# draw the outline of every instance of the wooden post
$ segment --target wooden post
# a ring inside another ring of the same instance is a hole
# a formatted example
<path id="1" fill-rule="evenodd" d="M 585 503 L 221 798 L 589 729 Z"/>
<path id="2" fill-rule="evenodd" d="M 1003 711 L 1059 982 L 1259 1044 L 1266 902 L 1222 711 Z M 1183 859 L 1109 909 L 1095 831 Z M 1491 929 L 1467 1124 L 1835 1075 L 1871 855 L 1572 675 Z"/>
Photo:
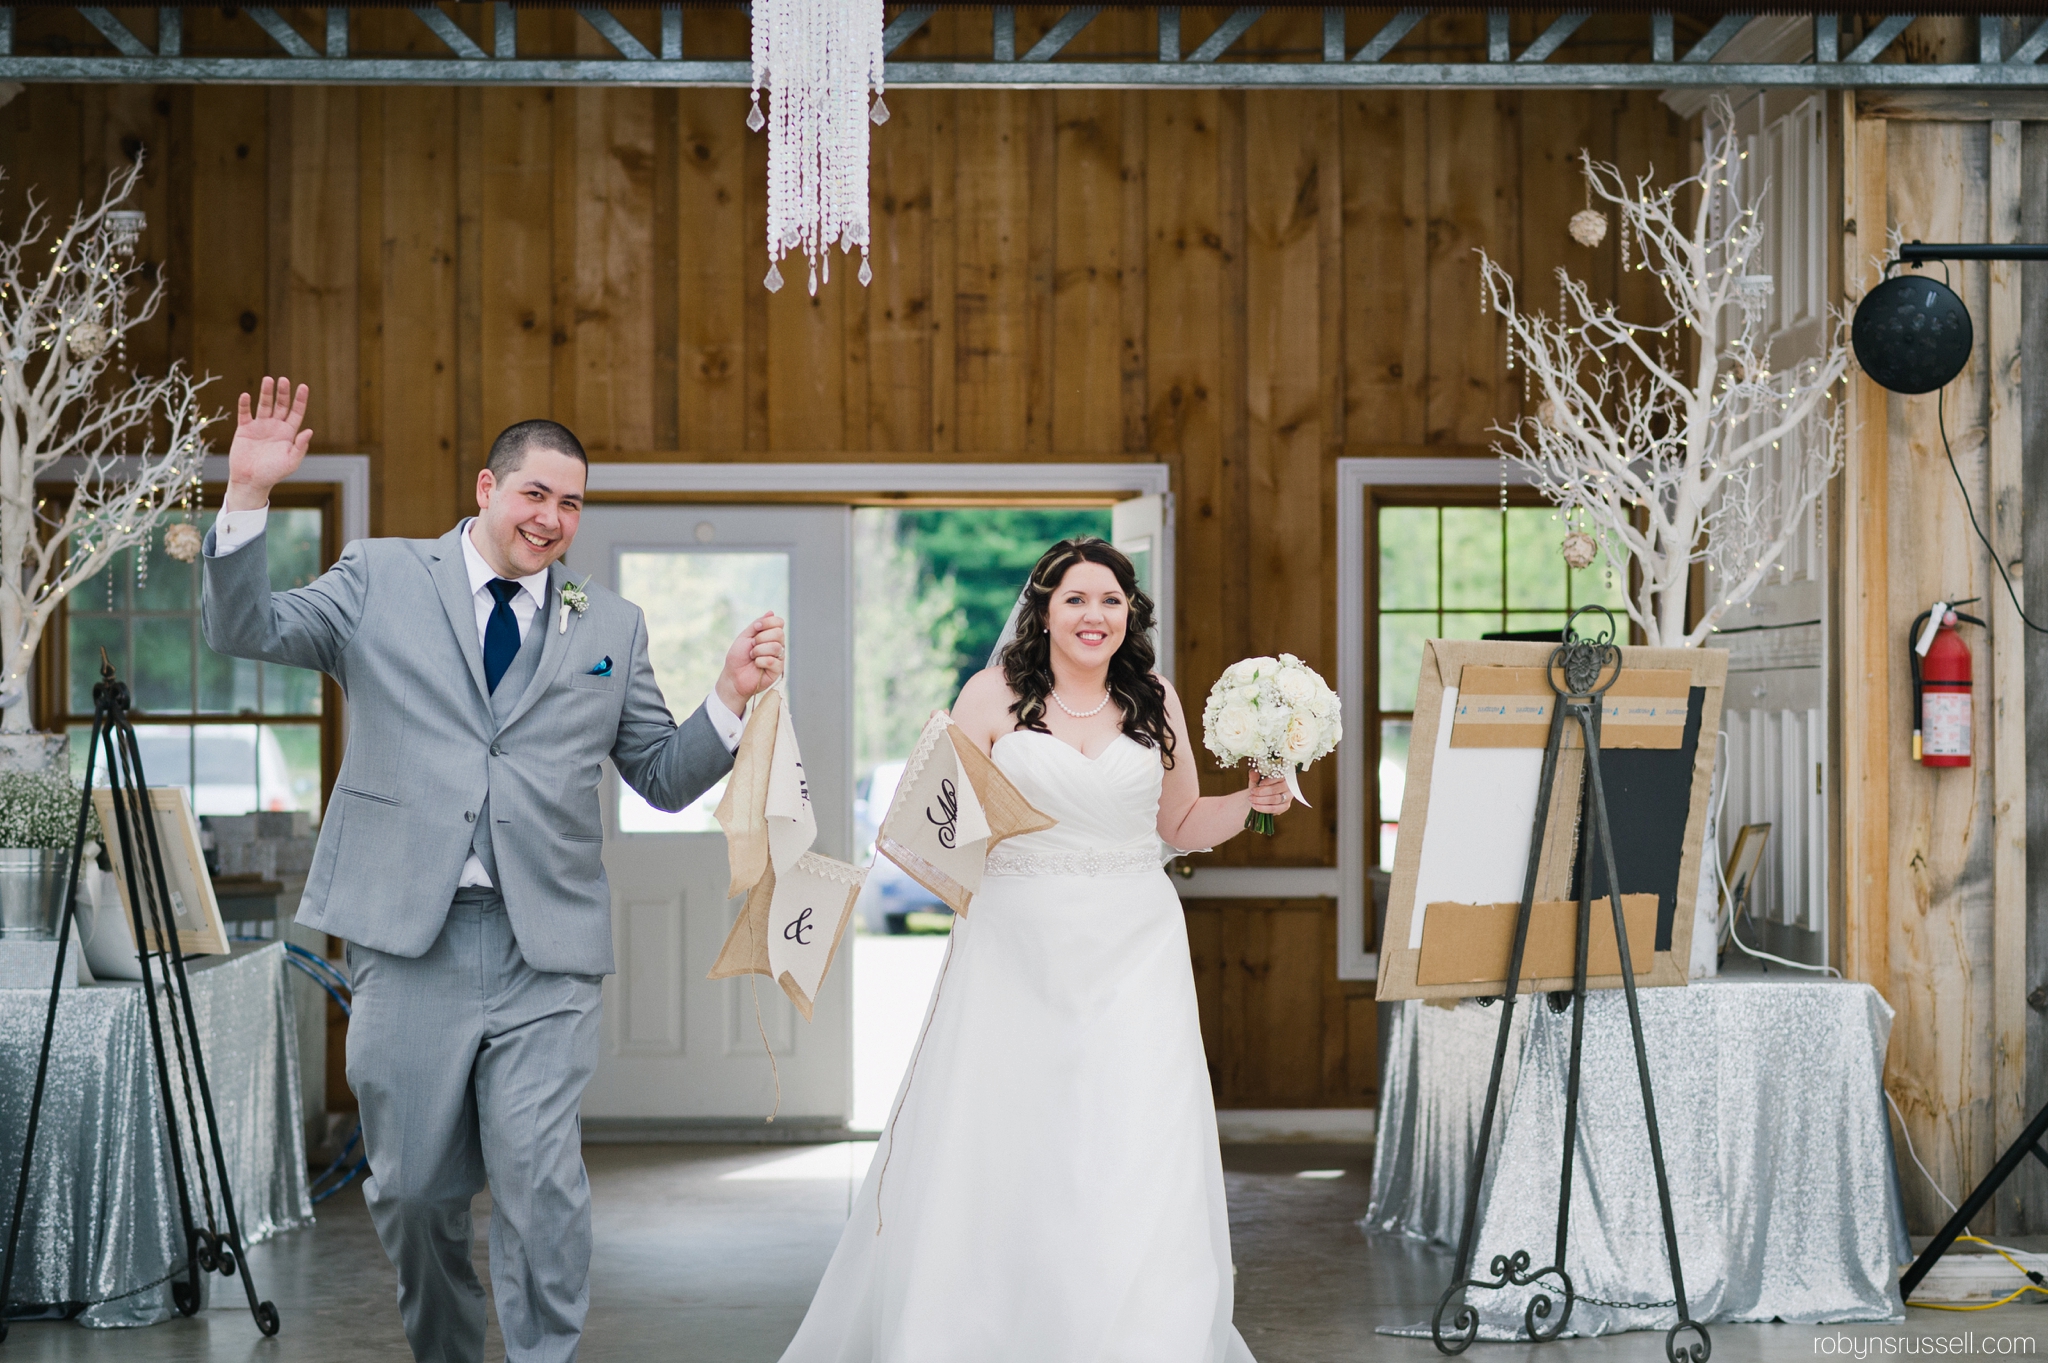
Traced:
<path id="1" fill-rule="evenodd" d="M 1849 449 L 1844 473 L 1841 602 L 1844 715 L 1859 717 L 1843 727 L 1842 763 L 1844 938 L 1841 964 L 1845 974 L 1891 995 L 1889 951 L 1890 757 L 1898 738 L 1889 685 L 1890 644 L 1887 539 L 1888 394 L 1859 371 L 1848 386 Z M 1885 250 L 1888 223 L 1886 187 L 1887 129 L 1884 119 L 1857 119 L 1853 96 L 1844 96 L 1841 109 L 1844 138 L 1844 279 L 1858 293 L 1876 283 L 1869 259 Z"/>
<path id="2" fill-rule="evenodd" d="M 2048 581 L 2048 265 L 2029 264 L 2022 267 L 2023 422 L 2021 448 L 2025 554 L 2032 580 Z M 2048 1016 L 2032 993 L 2048 975 L 2048 761 L 2029 766 L 2027 820 L 2029 826 L 2027 956 L 2029 993 L 2026 1023 L 2028 1091 L 2022 1105 L 2031 1112 L 2048 1102 Z M 2048 124 L 2022 124 L 2022 236 L 2029 241 L 2048 240 Z M 2026 632 L 2026 723 L 2032 732 L 2048 731 L 2048 636 Z M 2048 1177 L 2035 1169 L 2014 1176 L 2022 1198 L 2022 1217 L 2006 1233 L 2036 1233 L 2048 1224 Z"/>
<path id="3" fill-rule="evenodd" d="M 1990 537 L 1997 560 L 1985 592 L 1990 597 L 1993 827 L 1993 978 L 1992 985 L 1994 1145 L 2003 1150 L 2018 1134 L 2030 1114 L 2026 1108 L 2026 816 L 2025 631 L 2013 600 L 1996 574 L 2003 564 L 2018 588 L 2022 580 L 2022 312 L 2021 265 L 1997 261 L 1990 266 L 1988 336 L 1990 379 L 1988 472 Z M 2021 127 L 2017 121 L 1997 120 L 1990 123 L 1988 228 L 1992 243 L 2014 242 L 2020 239 L 2022 188 Z M 1993 1205 L 2002 1228 L 2014 1224 L 2019 1189 L 2015 1186 Z"/>

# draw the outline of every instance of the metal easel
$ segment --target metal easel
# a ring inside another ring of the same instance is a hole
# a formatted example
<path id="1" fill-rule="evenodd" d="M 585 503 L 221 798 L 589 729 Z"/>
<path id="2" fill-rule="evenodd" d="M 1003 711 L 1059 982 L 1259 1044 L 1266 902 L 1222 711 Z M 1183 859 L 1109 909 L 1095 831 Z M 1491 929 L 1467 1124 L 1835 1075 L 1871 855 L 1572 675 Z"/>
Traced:
<path id="1" fill-rule="evenodd" d="M 118 840 L 127 882 L 133 936 L 137 946 L 153 1054 L 186 1247 L 182 1279 L 174 1275 L 170 1289 L 176 1310 L 189 1317 L 201 1308 L 201 1272 L 240 1278 L 259 1332 L 273 1337 L 281 1325 L 275 1306 L 258 1298 L 249 1269 L 207 1075 L 161 847 L 130 714 L 130 695 L 102 651 L 101 681 L 94 686 L 95 713 L 45 1026 L 4 1258 L 0 1258 L 0 1342 L 6 1339 L 5 1306 L 11 1284 L 76 905 L 98 759 L 103 746 L 115 824 L 101 836 Z M 183 1099 L 187 1126 L 196 1144 L 203 1120 L 207 1148 L 194 1151 L 201 1225 L 195 1218 L 178 1115 L 178 1097 Z M 160 995 L 152 962 L 164 986 Z M 173 1088 L 173 1063 L 180 1083 Z"/>
<path id="2" fill-rule="evenodd" d="M 1547 1342 L 1561 1335 L 1579 1296 L 1564 1266 L 1577 1131 L 1595 849 L 1603 860 L 1674 1292 L 1672 1302 L 1639 1305 L 1675 1305 L 1679 1319 L 1664 1336 L 1669 1363 L 1707 1363 L 1712 1345 L 1704 1324 L 1690 1318 L 1633 972 L 1599 760 L 1599 739 L 1604 695 L 1622 671 L 1613 615 L 1603 607 L 1587 606 L 1573 612 L 1546 669 L 1556 700 L 1543 759 L 1525 880 L 1501 1002 L 1501 1013 L 1490 1079 L 1470 1171 L 1454 1281 L 1441 1298 L 1431 1320 L 1432 1339 L 1442 1354 L 1461 1354 L 1477 1336 L 1480 1316 L 1469 1300 L 1459 1301 L 1448 1337 L 1444 1317 L 1454 1301 L 1470 1291 L 1538 1285 L 1524 1311 L 1524 1324 L 1532 1341 Z M 1585 751 L 1585 820 L 1580 839 L 1580 885 L 1572 994 L 1551 994 L 1554 1009 L 1573 1008 L 1557 1230 L 1552 1263 L 1532 1272 L 1528 1250 L 1493 1256 L 1489 1280 L 1471 1276 L 1479 1203 L 1538 880 L 1539 867 L 1567 722 L 1577 723 Z M 1595 639 L 1577 636 L 1576 620 L 1591 610 L 1607 616 L 1606 630 Z M 1698 1334 L 1698 1342 L 1681 1344 L 1678 1337 L 1686 1329 Z"/>

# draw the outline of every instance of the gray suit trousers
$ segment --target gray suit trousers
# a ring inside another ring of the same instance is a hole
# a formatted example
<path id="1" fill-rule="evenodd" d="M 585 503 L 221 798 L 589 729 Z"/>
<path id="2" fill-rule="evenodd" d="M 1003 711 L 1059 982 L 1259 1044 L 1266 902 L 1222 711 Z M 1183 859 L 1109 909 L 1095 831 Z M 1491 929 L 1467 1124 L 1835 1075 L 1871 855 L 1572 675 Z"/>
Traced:
<path id="1" fill-rule="evenodd" d="M 589 1187 L 581 1154 L 579 1103 L 600 1053 L 601 983 L 599 976 L 537 971 L 525 961 L 496 890 L 459 889 L 440 934 L 424 955 L 410 959 L 351 944 L 348 955 L 355 988 L 345 1071 L 359 1102 L 370 1172 L 364 1192 L 379 1238 L 397 1272 L 399 1309 L 415 1358 L 423 1363 L 482 1363 L 485 1340 L 485 1296 L 472 1262 L 471 1198 L 488 1184 L 493 1194 L 489 1262 L 508 1363 L 572 1363 L 588 1305 L 591 1223 Z"/>

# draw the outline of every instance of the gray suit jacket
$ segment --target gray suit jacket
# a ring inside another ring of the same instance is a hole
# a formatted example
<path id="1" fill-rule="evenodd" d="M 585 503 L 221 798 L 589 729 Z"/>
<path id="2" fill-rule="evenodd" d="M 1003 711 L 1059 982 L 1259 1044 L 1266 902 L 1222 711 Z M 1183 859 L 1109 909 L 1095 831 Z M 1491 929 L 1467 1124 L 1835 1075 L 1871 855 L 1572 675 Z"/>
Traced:
<path id="1" fill-rule="evenodd" d="M 601 860 L 600 763 L 609 756 L 627 783 L 657 808 L 673 811 L 689 804 L 731 769 L 732 758 L 702 708 L 675 726 L 649 664 L 647 628 L 638 607 L 592 583 L 587 610 L 556 628 L 563 566 L 550 569 L 548 603 L 528 628 L 547 631 L 537 671 L 501 725 L 493 715 L 458 528 L 437 540 L 367 539 L 351 544 L 333 568 L 305 588 L 271 592 L 263 537 L 221 558 L 206 537 L 202 620 L 206 641 L 218 653 L 323 671 L 337 679 L 349 701 L 347 746 L 296 919 L 307 926 L 389 954 L 416 958 L 431 946 L 441 929 L 487 797 L 500 891 L 523 955 L 538 970 L 599 976 L 614 970 L 609 889 Z M 592 672 L 610 657 L 609 675 Z"/>

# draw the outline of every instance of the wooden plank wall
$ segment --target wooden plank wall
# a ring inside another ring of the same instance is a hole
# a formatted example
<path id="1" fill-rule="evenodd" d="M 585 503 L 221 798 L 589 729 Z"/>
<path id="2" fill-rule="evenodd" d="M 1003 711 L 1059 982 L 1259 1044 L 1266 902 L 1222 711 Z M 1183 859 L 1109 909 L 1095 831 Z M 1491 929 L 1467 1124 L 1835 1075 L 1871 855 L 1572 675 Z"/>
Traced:
<path id="1" fill-rule="evenodd" d="M 138 354 L 148 364 L 176 354 L 223 378 L 220 400 L 269 371 L 312 381 L 317 450 L 371 453 L 375 534 L 434 536 L 463 512 L 490 436 L 513 420 L 544 414 L 572 425 L 599 459 L 1157 460 L 1171 466 L 1178 507 L 1178 676 L 1195 698 L 1237 657 L 1287 648 L 1334 677 L 1334 460 L 1342 454 L 1480 452 L 1522 399 L 1493 320 L 1481 315 L 1475 247 L 1511 263 L 1539 299 L 1558 263 L 1618 284 L 1614 244 L 1586 253 L 1563 230 L 1584 197 L 1571 157 L 1583 146 L 1634 171 L 1687 165 L 1686 129 L 1649 94 L 890 91 L 891 120 L 873 136 L 874 286 L 861 290 L 845 257 L 813 298 L 796 261 L 780 294 L 764 291 L 765 143 L 744 129 L 744 91 L 43 87 L 0 109 L 7 195 L 33 184 L 64 206 L 123 157 L 148 151 L 146 253 L 169 269 L 173 302 Z M 1372 1102 L 1375 1041 L 1370 987 L 1337 982 L 1331 903 L 1216 901 L 1188 905 L 1209 1048 L 1225 1106 L 1358 1106 Z M 1238 838 L 1209 862 L 1327 866 L 1335 860 L 1334 764 L 1324 763 L 1277 839 Z M 404 11 L 357 13 L 362 50 L 404 51 L 436 41 Z M 1154 40 L 1145 15 L 1109 10 L 1077 40 L 1084 50 L 1142 50 Z M 1320 51 L 1319 16 L 1278 10 L 1261 20 L 1262 41 Z M 955 50 L 972 15 L 943 15 L 904 52 Z M 600 40 L 568 10 L 522 15 L 596 53 Z M 1482 16 L 1433 18 L 1443 40 L 1483 41 Z M 737 17 L 691 11 L 692 43 Z M 1019 14 L 1020 43 L 1053 15 Z M 1622 297 L 1645 310 L 1640 274 Z"/>
<path id="2" fill-rule="evenodd" d="M 1852 389 L 1854 432 L 1843 492 L 1845 716 L 1872 716 L 1844 727 L 1846 970 L 1877 985 L 1895 1009 L 1886 1083 L 1921 1161 L 1951 1199 L 1961 1200 L 2024 1122 L 2026 1003 L 2026 705 L 2021 629 L 1988 555 L 1977 539 L 1946 455 L 1949 448 L 1979 519 L 2019 575 L 2021 544 L 2020 292 L 2017 268 L 1953 263 L 1945 271 L 1976 322 L 1976 354 L 1940 399 L 1889 394 L 1859 376 Z M 1893 228 L 1909 239 L 1966 242 L 2015 239 L 2021 228 L 2021 131 L 2019 123 L 1858 117 L 1845 99 L 1843 257 L 1851 291 L 1869 285 Z M 1974 763 L 1966 769 L 1930 769 L 1910 760 L 1909 624 L 1932 601 L 1971 598 L 1989 630 L 1964 629 L 1974 662 Z M 1932 1232 L 1948 1215 L 1929 1182 L 1907 1164 L 1903 1184 L 1912 1229 Z M 2023 1226 L 2017 1180 L 1976 1228 L 2009 1233 Z"/>

